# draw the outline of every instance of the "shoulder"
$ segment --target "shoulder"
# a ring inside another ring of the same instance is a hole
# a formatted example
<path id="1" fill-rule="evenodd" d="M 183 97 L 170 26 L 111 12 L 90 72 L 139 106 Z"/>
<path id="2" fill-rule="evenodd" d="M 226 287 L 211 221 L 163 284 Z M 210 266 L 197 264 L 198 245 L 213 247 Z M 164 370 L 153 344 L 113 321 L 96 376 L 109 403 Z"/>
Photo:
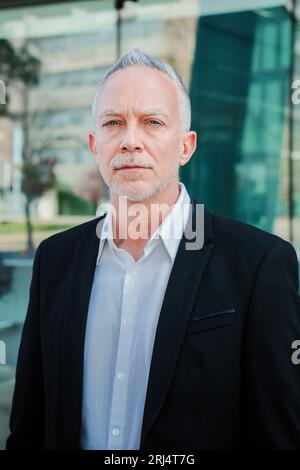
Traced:
<path id="1" fill-rule="evenodd" d="M 103 216 L 95 218 L 89 221 L 70 228 L 66 230 L 56 233 L 46 238 L 40 243 L 39 247 L 49 250 L 50 248 L 55 249 L 59 247 L 68 248 L 68 247 L 73 248 L 77 241 L 84 238 L 88 236 L 93 232 L 95 233 L 98 222 L 104 218 L 105 214 Z"/>
<path id="2" fill-rule="evenodd" d="M 215 245 L 226 249 L 233 252 L 235 255 L 246 256 L 261 257 L 274 252 L 281 252 L 289 253 L 294 258 L 296 258 L 296 253 L 291 243 L 276 235 L 246 223 L 236 220 L 219 216 L 215 214 L 211 214 L 211 220 L 213 236 Z"/>
<path id="3" fill-rule="evenodd" d="M 298 289 L 298 274 L 299 266 L 296 252 L 292 244 L 278 236 L 246 223 L 232 219 L 218 216 L 210 213 L 212 235 L 212 239 L 214 247 L 215 260 L 218 272 L 224 272 L 224 265 L 227 273 L 234 273 L 236 283 L 242 282 L 246 279 L 250 286 L 260 272 L 262 277 L 270 280 L 274 279 L 279 280 L 283 278 L 292 280 L 292 284 Z"/>

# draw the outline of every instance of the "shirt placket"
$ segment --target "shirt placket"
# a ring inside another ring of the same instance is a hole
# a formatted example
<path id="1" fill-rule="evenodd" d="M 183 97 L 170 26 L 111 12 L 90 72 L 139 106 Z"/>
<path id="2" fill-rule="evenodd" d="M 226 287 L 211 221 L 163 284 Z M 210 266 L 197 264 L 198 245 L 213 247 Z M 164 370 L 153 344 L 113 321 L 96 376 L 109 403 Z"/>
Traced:
<path id="1" fill-rule="evenodd" d="M 135 290 L 136 270 L 132 269 L 126 271 L 124 280 L 119 338 L 113 389 L 108 441 L 108 449 L 115 450 L 124 448 L 125 442 L 124 430 L 126 425 L 127 403 L 128 383 L 130 363 L 130 354 L 132 346 L 134 327 L 135 314 L 136 310 L 135 305 Z"/>

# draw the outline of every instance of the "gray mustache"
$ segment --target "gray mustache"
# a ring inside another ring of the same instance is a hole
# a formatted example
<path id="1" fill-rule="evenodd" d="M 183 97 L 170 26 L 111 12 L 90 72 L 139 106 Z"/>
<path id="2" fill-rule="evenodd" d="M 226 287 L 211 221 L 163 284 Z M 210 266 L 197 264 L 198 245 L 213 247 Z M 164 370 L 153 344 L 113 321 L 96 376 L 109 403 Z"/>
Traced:
<path id="1" fill-rule="evenodd" d="M 147 158 L 139 156 L 139 157 L 123 159 L 125 158 L 122 156 L 118 156 L 112 160 L 110 165 L 112 170 L 113 169 L 118 169 L 124 166 L 139 166 L 147 168 L 152 168 L 152 166 L 151 162 Z"/>

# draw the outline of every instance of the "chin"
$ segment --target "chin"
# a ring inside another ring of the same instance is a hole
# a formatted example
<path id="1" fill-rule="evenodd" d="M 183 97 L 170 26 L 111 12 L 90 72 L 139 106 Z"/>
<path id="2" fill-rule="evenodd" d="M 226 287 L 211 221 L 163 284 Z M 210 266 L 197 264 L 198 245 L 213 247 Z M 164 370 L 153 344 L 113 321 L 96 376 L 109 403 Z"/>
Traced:
<path id="1" fill-rule="evenodd" d="M 140 202 L 152 197 L 160 191 L 158 185 L 153 184 L 149 185 L 142 182 L 136 182 L 138 183 L 122 184 L 112 184 L 112 189 L 114 193 L 121 197 L 125 197 L 129 200 L 133 202 Z"/>

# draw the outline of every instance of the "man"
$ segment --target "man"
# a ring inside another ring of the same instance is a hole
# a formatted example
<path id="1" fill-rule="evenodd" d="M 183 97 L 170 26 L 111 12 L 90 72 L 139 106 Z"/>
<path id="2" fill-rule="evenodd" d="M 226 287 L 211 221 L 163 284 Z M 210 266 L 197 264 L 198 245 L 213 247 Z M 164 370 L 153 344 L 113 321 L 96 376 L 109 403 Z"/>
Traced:
<path id="1" fill-rule="evenodd" d="M 300 448 L 300 370 L 292 359 L 294 341 L 300 338 L 300 308 L 296 254 L 291 245 L 277 237 L 245 224 L 215 216 L 205 210 L 204 223 L 197 215 L 198 204 L 178 179 L 179 167 L 188 162 L 196 148 L 196 133 L 190 130 L 190 102 L 180 78 L 168 64 L 134 49 L 123 57 L 106 73 L 97 90 L 94 102 L 95 130 L 88 135 L 90 149 L 110 190 L 111 206 L 106 215 L 46 239 L 39 246 L 35 257 L 29 304 L 20 347 L 11 419 L 11 433 L 7 441 L 7 449 L 167 449 Z M 204 231 L 201 246 L 189 247 L 186 229 L 191 222 L 195 228 L 199 220 Z"/>

